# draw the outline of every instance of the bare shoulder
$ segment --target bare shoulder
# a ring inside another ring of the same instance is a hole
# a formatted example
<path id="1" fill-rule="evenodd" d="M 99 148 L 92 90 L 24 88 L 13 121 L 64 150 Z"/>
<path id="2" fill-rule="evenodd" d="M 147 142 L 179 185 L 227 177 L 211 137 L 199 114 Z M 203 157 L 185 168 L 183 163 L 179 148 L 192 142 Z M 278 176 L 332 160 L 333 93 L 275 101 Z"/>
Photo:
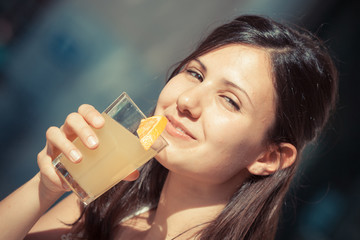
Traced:
<path id="1" fill-rule="evenodd" d="M 25 239 L 27 240 L 36 239 L 60 239 L 61 235 L 68 233 L 71 227 L 67 225 L 72 223 L 76 221 L 81 213 L 80 207 L 80 203 L 76 195 L 72 193 L 57 204 L 53 207 L 47 212 L 43 215 L 30 231 L 28 235 Z"/>

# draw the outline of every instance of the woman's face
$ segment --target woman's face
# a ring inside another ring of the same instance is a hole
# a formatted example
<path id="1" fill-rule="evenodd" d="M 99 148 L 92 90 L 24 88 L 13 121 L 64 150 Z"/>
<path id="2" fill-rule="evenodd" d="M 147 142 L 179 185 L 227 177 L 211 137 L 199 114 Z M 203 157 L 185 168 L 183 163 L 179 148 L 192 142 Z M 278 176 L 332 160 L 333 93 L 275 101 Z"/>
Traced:
<path id="1" fill-rule="evenodd" d="M 217 184 L 225 182 L 241 174 L 247 173 L 246 167 L 264 154 L 267 150 L 264 139 L 268 130 L 274 122 L 275 102 L 275 92 L 272 79 L 270 61 L 268 55 L 264 50 L 245 45 L 231 44 L 214 50 L 189 62 L 182 71 L 170 80 L 163 89 L 159 97 L 155 114 L 167 116 L 169 122 L 163 135 L 170 145 L 157 156 L 157 160 L 171 171 L 202 182 Z"/>

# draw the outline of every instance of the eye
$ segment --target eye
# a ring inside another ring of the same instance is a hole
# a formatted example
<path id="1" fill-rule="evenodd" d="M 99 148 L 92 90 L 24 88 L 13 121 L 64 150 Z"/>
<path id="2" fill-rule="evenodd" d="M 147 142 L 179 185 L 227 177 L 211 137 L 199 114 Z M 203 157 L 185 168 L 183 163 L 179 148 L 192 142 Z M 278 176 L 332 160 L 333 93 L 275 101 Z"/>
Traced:
<path id="1" fill-rule="evenodd" d="M 233 100 L 229 97 L 227 96 L 222 96 L 223 98 L 226 102 L 232 109 L 236 111 L 240 111 L 240 106 Z"/>
<path id="2" fill-rule="evenodd" d="M 185 71 L 193 77 L 202 82 L 203 80 L 203 76 L 199 73 L 197 71 L 189 69 L 188 69 Z"/>

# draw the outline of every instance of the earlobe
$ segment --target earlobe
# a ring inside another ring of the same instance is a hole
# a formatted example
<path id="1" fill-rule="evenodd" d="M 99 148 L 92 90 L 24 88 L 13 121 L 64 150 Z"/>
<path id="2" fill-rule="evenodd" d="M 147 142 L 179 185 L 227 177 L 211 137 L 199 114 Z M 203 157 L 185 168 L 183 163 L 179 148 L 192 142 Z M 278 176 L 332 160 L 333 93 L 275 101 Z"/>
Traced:
<path id="1" fill-rule="evenodd" d="M 295 162 L 297 154 L 296 147 L 289 143 L 281 143 L 279 144 L 270 146 L 268 150 L 264 153 L 257 159 L 247 167 L 249 172 L 254 175 L 264 175 L 262 176 L 270 175 L 276 172 L 277 170 L 284 169 L 291 166 Z"/>

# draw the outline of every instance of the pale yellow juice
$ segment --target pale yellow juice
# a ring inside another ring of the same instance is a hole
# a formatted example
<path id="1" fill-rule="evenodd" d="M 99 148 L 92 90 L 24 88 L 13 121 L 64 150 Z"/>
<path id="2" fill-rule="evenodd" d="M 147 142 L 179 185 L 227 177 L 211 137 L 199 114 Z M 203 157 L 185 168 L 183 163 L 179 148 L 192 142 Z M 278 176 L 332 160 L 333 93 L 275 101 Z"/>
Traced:
<path id="1" fill-rule="evenodd" d="M 99 139 L 99 145 L 97 149 L 91 150 L 84 146 L 80 139 L 74 140 L 74 143 L 82 153 L 83 157 L 82 161 L 76 165 L 70 161 L 63 155 L 60 157 L 60 161 L 65 167 L 72 177 L 77 183 L 87 194 L 91 198 L 95 198 L 102 194 L 123 179 L 130 173 L 145 163 L 157 154 L 157 152 L 151 148 L 146 151 L 142 146 L 138 138 L 106 114 L 102 113 L 105 119 L 105 126 L 99 130 L 94 129 Z"/>

